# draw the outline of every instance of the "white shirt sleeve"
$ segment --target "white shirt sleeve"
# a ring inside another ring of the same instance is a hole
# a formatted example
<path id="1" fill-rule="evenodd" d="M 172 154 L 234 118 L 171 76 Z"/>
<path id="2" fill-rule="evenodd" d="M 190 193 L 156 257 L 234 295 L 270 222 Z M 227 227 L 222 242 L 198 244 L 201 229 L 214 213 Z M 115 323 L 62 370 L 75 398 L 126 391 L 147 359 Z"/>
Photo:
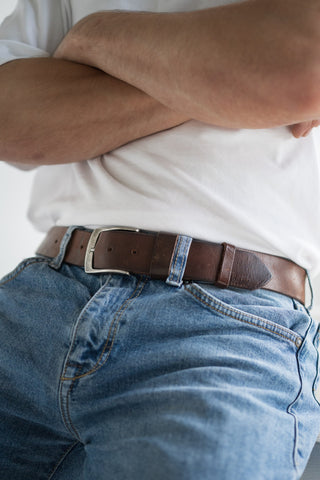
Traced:
<path id="1" fill-rule="evenodd" d="M 71 27 L 71 21 L 70 6 L 68 1 L 60 0 L 18 0 L 17 6 L 13 13 L 3 21 L 0 27 L 0 65 L 16 59 L 38 57 L 47 57 L 53 54 L 58 45 Z"/>

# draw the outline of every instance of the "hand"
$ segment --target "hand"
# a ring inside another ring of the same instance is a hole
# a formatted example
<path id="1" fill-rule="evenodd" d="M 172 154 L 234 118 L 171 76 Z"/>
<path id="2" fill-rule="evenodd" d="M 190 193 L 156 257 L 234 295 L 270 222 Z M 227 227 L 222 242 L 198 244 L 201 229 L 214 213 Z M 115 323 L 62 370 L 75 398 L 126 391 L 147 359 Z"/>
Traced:
<path id="1" fill-rule="evenodd" d="M 294 137 L 297 138 L 306 137 L 310 133 L 312 129 L 319 126 L 320 124 L 320 118 L 319 120 L 307 121 L 292 125 L 289 127 Z"/>

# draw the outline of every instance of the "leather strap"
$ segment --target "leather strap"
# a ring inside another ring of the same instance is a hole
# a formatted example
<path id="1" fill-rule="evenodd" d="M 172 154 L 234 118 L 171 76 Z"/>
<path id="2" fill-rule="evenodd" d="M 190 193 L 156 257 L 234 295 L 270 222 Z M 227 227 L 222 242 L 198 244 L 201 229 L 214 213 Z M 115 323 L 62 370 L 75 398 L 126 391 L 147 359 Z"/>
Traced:
<path id="1" fill-rule="evenodd" d="M 296 299 L 304 304 L 305 300 L 305 287 L 306 273 L 304 269 L 288 259 L 258 252 L 237 248 L 228 244 L 219 244 L 193 239 L 189 253 L 183 280 L 190 281 L 211 283 L 223 288 L 234 287 L 252 290 L 262 288 L 278 292 Z M 106 269 L 146 275 L 156 279 L 164 279 L 168 277 L 177 237 L 175 234 L 140 231 L 113 230 L 102 232 L 98 237 L 92 258 L 92 265 L 94 269 Z M 86 250 L 92 231 L 78 229 L 74 231 L 67 247 L 64 259 L 65 262 L 83 267 L 85 263 Z M 58 255 L 62 238 L 67 231 L 66 227 L 53 227 L 37 250 L 38 255 L 54 258 Z"/>

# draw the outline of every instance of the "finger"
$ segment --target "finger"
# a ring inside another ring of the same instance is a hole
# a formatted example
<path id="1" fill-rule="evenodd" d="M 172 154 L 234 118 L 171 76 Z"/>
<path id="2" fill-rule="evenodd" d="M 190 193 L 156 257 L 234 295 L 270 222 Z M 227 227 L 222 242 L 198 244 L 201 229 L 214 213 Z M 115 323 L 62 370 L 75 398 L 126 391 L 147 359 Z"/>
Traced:
<path id="1" fill-rule="evenodd" d="M 300 138 L 306 134 L 306 132 L 309 132 L 312 126 L 311 122 L 303 122 L 289 126 L 292 133 L 295 138 Z"/>
<path id="2" fill-rule="evenodd" d="M 311 122 L 311 126 L 304 132 L 302 136 L 305 137 L 307 137 L 313 129 L 314 128 L 318 127 L 320 124 L 320 120 L 314 120 Z"/>

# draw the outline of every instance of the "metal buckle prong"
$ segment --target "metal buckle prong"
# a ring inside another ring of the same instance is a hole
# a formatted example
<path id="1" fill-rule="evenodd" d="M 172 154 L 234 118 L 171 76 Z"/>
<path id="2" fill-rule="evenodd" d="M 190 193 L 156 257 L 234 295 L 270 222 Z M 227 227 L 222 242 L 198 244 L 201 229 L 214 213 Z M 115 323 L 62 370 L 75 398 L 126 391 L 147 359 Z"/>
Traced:
<path id="1" fill-rule="evenodd" d="M 93 258 L 97 242 L 99 237 L 102 232 L 115 231 L 120 231 L 139 232 L 140 230 L 136 228 L 124 227 L 111 227 L 107 228 L 98 228 L 93 231 L 88 242 L 87 248 L 85 256 L 84 268 L 86 273 L 116 273 L 121 274 L 130 275 L 130 272 L 120 270 L 108 269 L 95 269 L 93 266 Z"/>

